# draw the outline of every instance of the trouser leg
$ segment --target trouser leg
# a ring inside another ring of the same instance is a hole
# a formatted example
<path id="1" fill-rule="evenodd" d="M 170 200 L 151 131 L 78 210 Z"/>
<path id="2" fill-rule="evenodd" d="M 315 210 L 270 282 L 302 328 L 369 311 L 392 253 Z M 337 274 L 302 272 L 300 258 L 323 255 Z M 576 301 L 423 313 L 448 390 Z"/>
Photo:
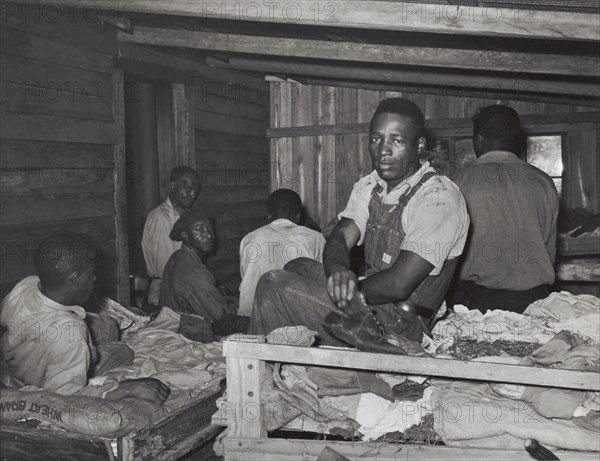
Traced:
<path id="1" fill-rule="evenodd" d="M 342 343 L 331 336 L 322 327 L 322 321 L 328 313 L 336 308 L 328 295 L 325 284 L 286 270 L 273 270 L 262 276 L 257 286 L 254 305 L 248 334 L 261 334 L 265 335 L 276 329 L 281 327 L 301 325 L 318 332 L 320 344 L 341 345 Z"/>
<path id="2" fill-rule="evenodd" d="M 122 342 L 112 342 L 97 346 L 96 349 L 98 356 L 97 362 L 93 366 L 91 370 L 92 376 L 99 376 L 106 372 L 121 366 L 131 366 L 133 363 L 134 353 L 132 349 Z"/>

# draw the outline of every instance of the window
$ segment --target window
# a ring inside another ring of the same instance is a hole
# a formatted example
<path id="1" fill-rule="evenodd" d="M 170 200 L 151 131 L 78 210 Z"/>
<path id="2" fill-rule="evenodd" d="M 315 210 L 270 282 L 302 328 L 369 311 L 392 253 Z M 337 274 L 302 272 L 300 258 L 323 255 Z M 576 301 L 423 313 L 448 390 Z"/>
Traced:
<path id="1" fill-rule="evenodd" d="M 526 155 L 527 162 L 542 170 L 552 178 L 560 195 L 562 186 L 562 174 L 563 170 L 562 157 L 562 135 L 549 135 L 547 136 L 530 136 L 527 138 Z"/>

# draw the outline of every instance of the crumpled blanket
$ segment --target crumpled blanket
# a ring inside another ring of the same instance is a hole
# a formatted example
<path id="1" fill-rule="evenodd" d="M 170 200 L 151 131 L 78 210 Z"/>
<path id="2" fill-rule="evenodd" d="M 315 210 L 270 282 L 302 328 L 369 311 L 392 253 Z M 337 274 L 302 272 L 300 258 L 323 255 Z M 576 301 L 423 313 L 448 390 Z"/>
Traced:
<path id="1" fill-rule="evenodd" d="M 525 310 L 524 315 L 536 318 L 544 318 L 546 321 L 546 326 L 552 331 L 557 333 L 563 330 L 571 332 L 591 341 L 591 343 L 596 345 L 600 344 L 600 298 L 590 295 L 574 295 L 565 291 L 552 293 L 546 298 L 537 301 L 533 303 Z"/>
<path id="2" fill-rule="evenodd" d="M 387 433 L 398 431 L 403 432 L 413 426 L 421 423 L 423 417 L 432 413 L 430 403 L 431 395 L 433 391 L 433 387 L 427 387 L 424 392 L 423 397 L 415 401 L 400 401 L 390 402 L 372 393 L 361 394 L 358 406 L 354 419 L 360 424 L 359 431 L 364 436 L 362 440 L 371 441 L 376 439 Z"/>
<path id="3" fill-rule="evenodd" d="M 273 403 L 280 402 L 281 408 L 287 408 L 286 413 L 278 412 L 272 413 L 263 423 L 267 429 L 275 429 L 291 421 L 290 416 L 294 417 L 302 413 L 315 422 L 320 423 L 334 421 L 344 428 L 352 429 L 352 423 L 337 404 L 333 404 L 330 396 L 318 396 L 318 385 L 307 375 L 307 367 L 296 365 L 283 365 L 278 363 L 273 365 L 273 385 L 264 383 L 261 392 L 261 400 Z M 296 346 L 310 347 L 315 341 L 316 332 L 301 326 L 295 327 L 285 327 L 274 330 L 265 338 L 266 342 L 273 344 L 290 344 Z M 267 377 L 266 381 L 271 381 Z"/>
<path id="4" fill-rule="evenodd" d="M 547 419 L 540 415 L 527 403 L 502 397 L 492 391 L 488 385 L 471 382 L 458 382 L 434 380 L 435 386 L 432 398 L 434 417 L 434 428 L 446 445 L 458 447 L 489 447 L 511 449 L 522 449 L 525 440 L 532 438 L 547 446 L 574 450 L 591 451 L 600 451 L 600 438 L 597 433 L 577 426 L 573 421 L 561 419 Z"/>
<path id="5" fill-rule="evenodd" d="M 213 394 L 219 390 L 219 382 L 226 377 L 226 369 L 225 360 L 222 354 L 222 343 L 201 343 L 192 341 L 173 331 L 153 328 L 146 328 L 127 338 L 126 344 L 134 350 L 134 361 L 132 367 L 122 367 L 106 372 L 105 377 L 109 380 L 120 381 L 127 379 L 150 377 L 161 380 L 170 387 L 171 393 L 164 405 L 170 412 L 194 400 L 198 400 Z"/>
<path id="6" fill-rule="evenodd" d="M 574 295 L 567 292 L 551 293 L 547 298 L 532 303 L 523 314 L 500 310 L 494 310 L 483 314 L 477 310 L 471 310 L 461 305 L 454 306 L 454 313 L 436 324 L 432 331 L 435 349 L 438 353 L 447 350 L 452 344 L 455 337 L 492 342 L 498 340 L 547 343 L 558 333 L 564 330 L 575 334 L 595 345 L 600 344 L 600 299 L 590 295 Z M 433 351 L 430 344 L 428 351 Z"/>
<path id="7" fill-rule="evenodd" d="M 446 351 L 453 344 L 455 337 L 492 342 L 498 340 L 547 343 L 555 334 L 552 328 L 547 327 L 545 318 L 528 316 L 508 311 L 496 310 L 488 311 L 485 315 L 478 310 L 469 310 L 466 306 L 455 305 L 453 314 L 438 322 L 434 327 L 432 333 L 436 352 Z"/>
<path id="8" fill-rule="evenodd" d="M 595 402 L 600 399 L 600 394 L 591 392 L 557 388 L 501 383 L 490 383 L 490 388 L 500 396 L 520 400 L 532 404 L 538 413 L 547 418 L 572 419 L 577 413 L 587 417 L 589 411 L 597 409 Z M 563 331 L 530 355 L 520 360 L 519 365 L 570 369 L 584 371 L 600 372 L 600 346 L 593 346 L 586 344 L 580 344 L 577 338 L 571 333 Z"/>
<path id="9" fill-rule="evenodd" d="M 124 307 L 117 302 L 107 297 L 102 299 L 97 314 L 104 316 L 108 316 L 114 319 L 118 325 L 122 341 L 148 325 L 151 320 L 151 316 L 139 315 Z"/>
<path id="10" fill-rule="evenodd" d="M 530 366 L 542 366 L 575 370 L 600 372 L 600 345 L 593 345 L 584 343 L 568 331 L 561 331 L 548 342 L 528 356 L 523 359 L 520 364 Z"/>

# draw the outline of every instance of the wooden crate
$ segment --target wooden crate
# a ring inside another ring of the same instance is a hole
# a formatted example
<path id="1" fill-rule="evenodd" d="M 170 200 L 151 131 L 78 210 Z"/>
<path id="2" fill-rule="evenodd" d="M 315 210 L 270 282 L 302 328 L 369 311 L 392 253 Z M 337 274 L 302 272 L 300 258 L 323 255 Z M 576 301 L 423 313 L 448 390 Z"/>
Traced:
<path id="1" fill-rule="evenodd" d="M 399 445 L 375 442 L 342 442 L 284 439 L 269 439 L 262 425 L 261 416 L 260 388 L 265 375 L 265 362 L 274 362 L 303 364 L 454 378 L 600 391 L 600 373 L 528 367 L 482 362 L 465 362 L 458 360 L 377 354 L 348 350 L 298 347 L 229 340 L 224 343 L 224 352 L 227 362 L 227 407 L 219 411 L 226 420 L 228 429 L 224 444 L 226 461 L 255 461 L 314 460 L 327 445 L 351 459 L 373 458 L 379 461 L 404 459 L 409 460 L 495 460 L 528 461 L 532 459 L 526 451 L 513 451 L 493 449 L 473 449 L 438 446 Z M 598 460 L 598 453 L 560 451 L 561 460 Z"/>
<path id="2" fill-rule="evenodd" d="M 58 431 L 41 430 L 19 426 L 0 425 L 1 459 L 8 461 L 47 461 L 51 460 L 64 461 L 97 461 L 101 460 L 120 461 L 159 461 L 176 460 L 203 445 L 211 444 L 223 428 L 210 423 L 210 419 L 216 408 L 215 403 L 221 391 L 205 399 L 187 405 L 152 427 L 132 432 L 118 438 L 112 439 Z"/>

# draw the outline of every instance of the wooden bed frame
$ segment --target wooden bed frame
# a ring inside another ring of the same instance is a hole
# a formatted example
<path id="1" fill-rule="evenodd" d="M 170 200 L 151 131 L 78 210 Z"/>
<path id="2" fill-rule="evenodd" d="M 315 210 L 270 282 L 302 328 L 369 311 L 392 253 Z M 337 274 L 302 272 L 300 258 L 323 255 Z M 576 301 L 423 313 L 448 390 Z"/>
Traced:
<path id="1" fill-rule="evenodd" d="M 223 393 L 219 391 L 208 398 L 189 404 L 151 428 L 132 432 L 120 437 L 112 439 L 58 431 L 44 430 L 4 424 L 0 426 L 0 459 L 11 461 L 46 461 L 50 460 L 71 461 L 97 461 L 101 460 L 120 461 L 159 461 L 176 460 L 195 450 L 206 448 L 206 454 L 198 459 L 207 459 L 210 455 L 215 437 L 224 429 L 210 423 L 210 419 L 215 410 L 217 398 Z"/>
<path id="2" fill-rule="evenodd" d="M 261 383 L 265 375 L 265 362 L 277 362 L 349 368 L 488 381 L 537 385 L 572 389 L 600 391 L 600 373 L 526 367 L 501 364 L 368 353 L 351 350 L 285 346 L 243 341 L 244 339 L 225 341 L 224 352 L 227 362 L 227 406 L 219 410 L 213 421 L 226 420 L 228 431 L 224 441 L 225 461 L 273 461 L 314 460 L 327 445 L 351 459 L 370 458 L 380 461 L 389 460 L 494 460 L 529 461 L 533 459 L 525 450 L 519 451 L 510 450 L 454 448 L 443 446 L 404 445 L 374 442 L 341 442 L 269 438 L 262 425 L 260 394 Z M 598 460 L 598 453 L 559 451 L 560 460 Z"/>

